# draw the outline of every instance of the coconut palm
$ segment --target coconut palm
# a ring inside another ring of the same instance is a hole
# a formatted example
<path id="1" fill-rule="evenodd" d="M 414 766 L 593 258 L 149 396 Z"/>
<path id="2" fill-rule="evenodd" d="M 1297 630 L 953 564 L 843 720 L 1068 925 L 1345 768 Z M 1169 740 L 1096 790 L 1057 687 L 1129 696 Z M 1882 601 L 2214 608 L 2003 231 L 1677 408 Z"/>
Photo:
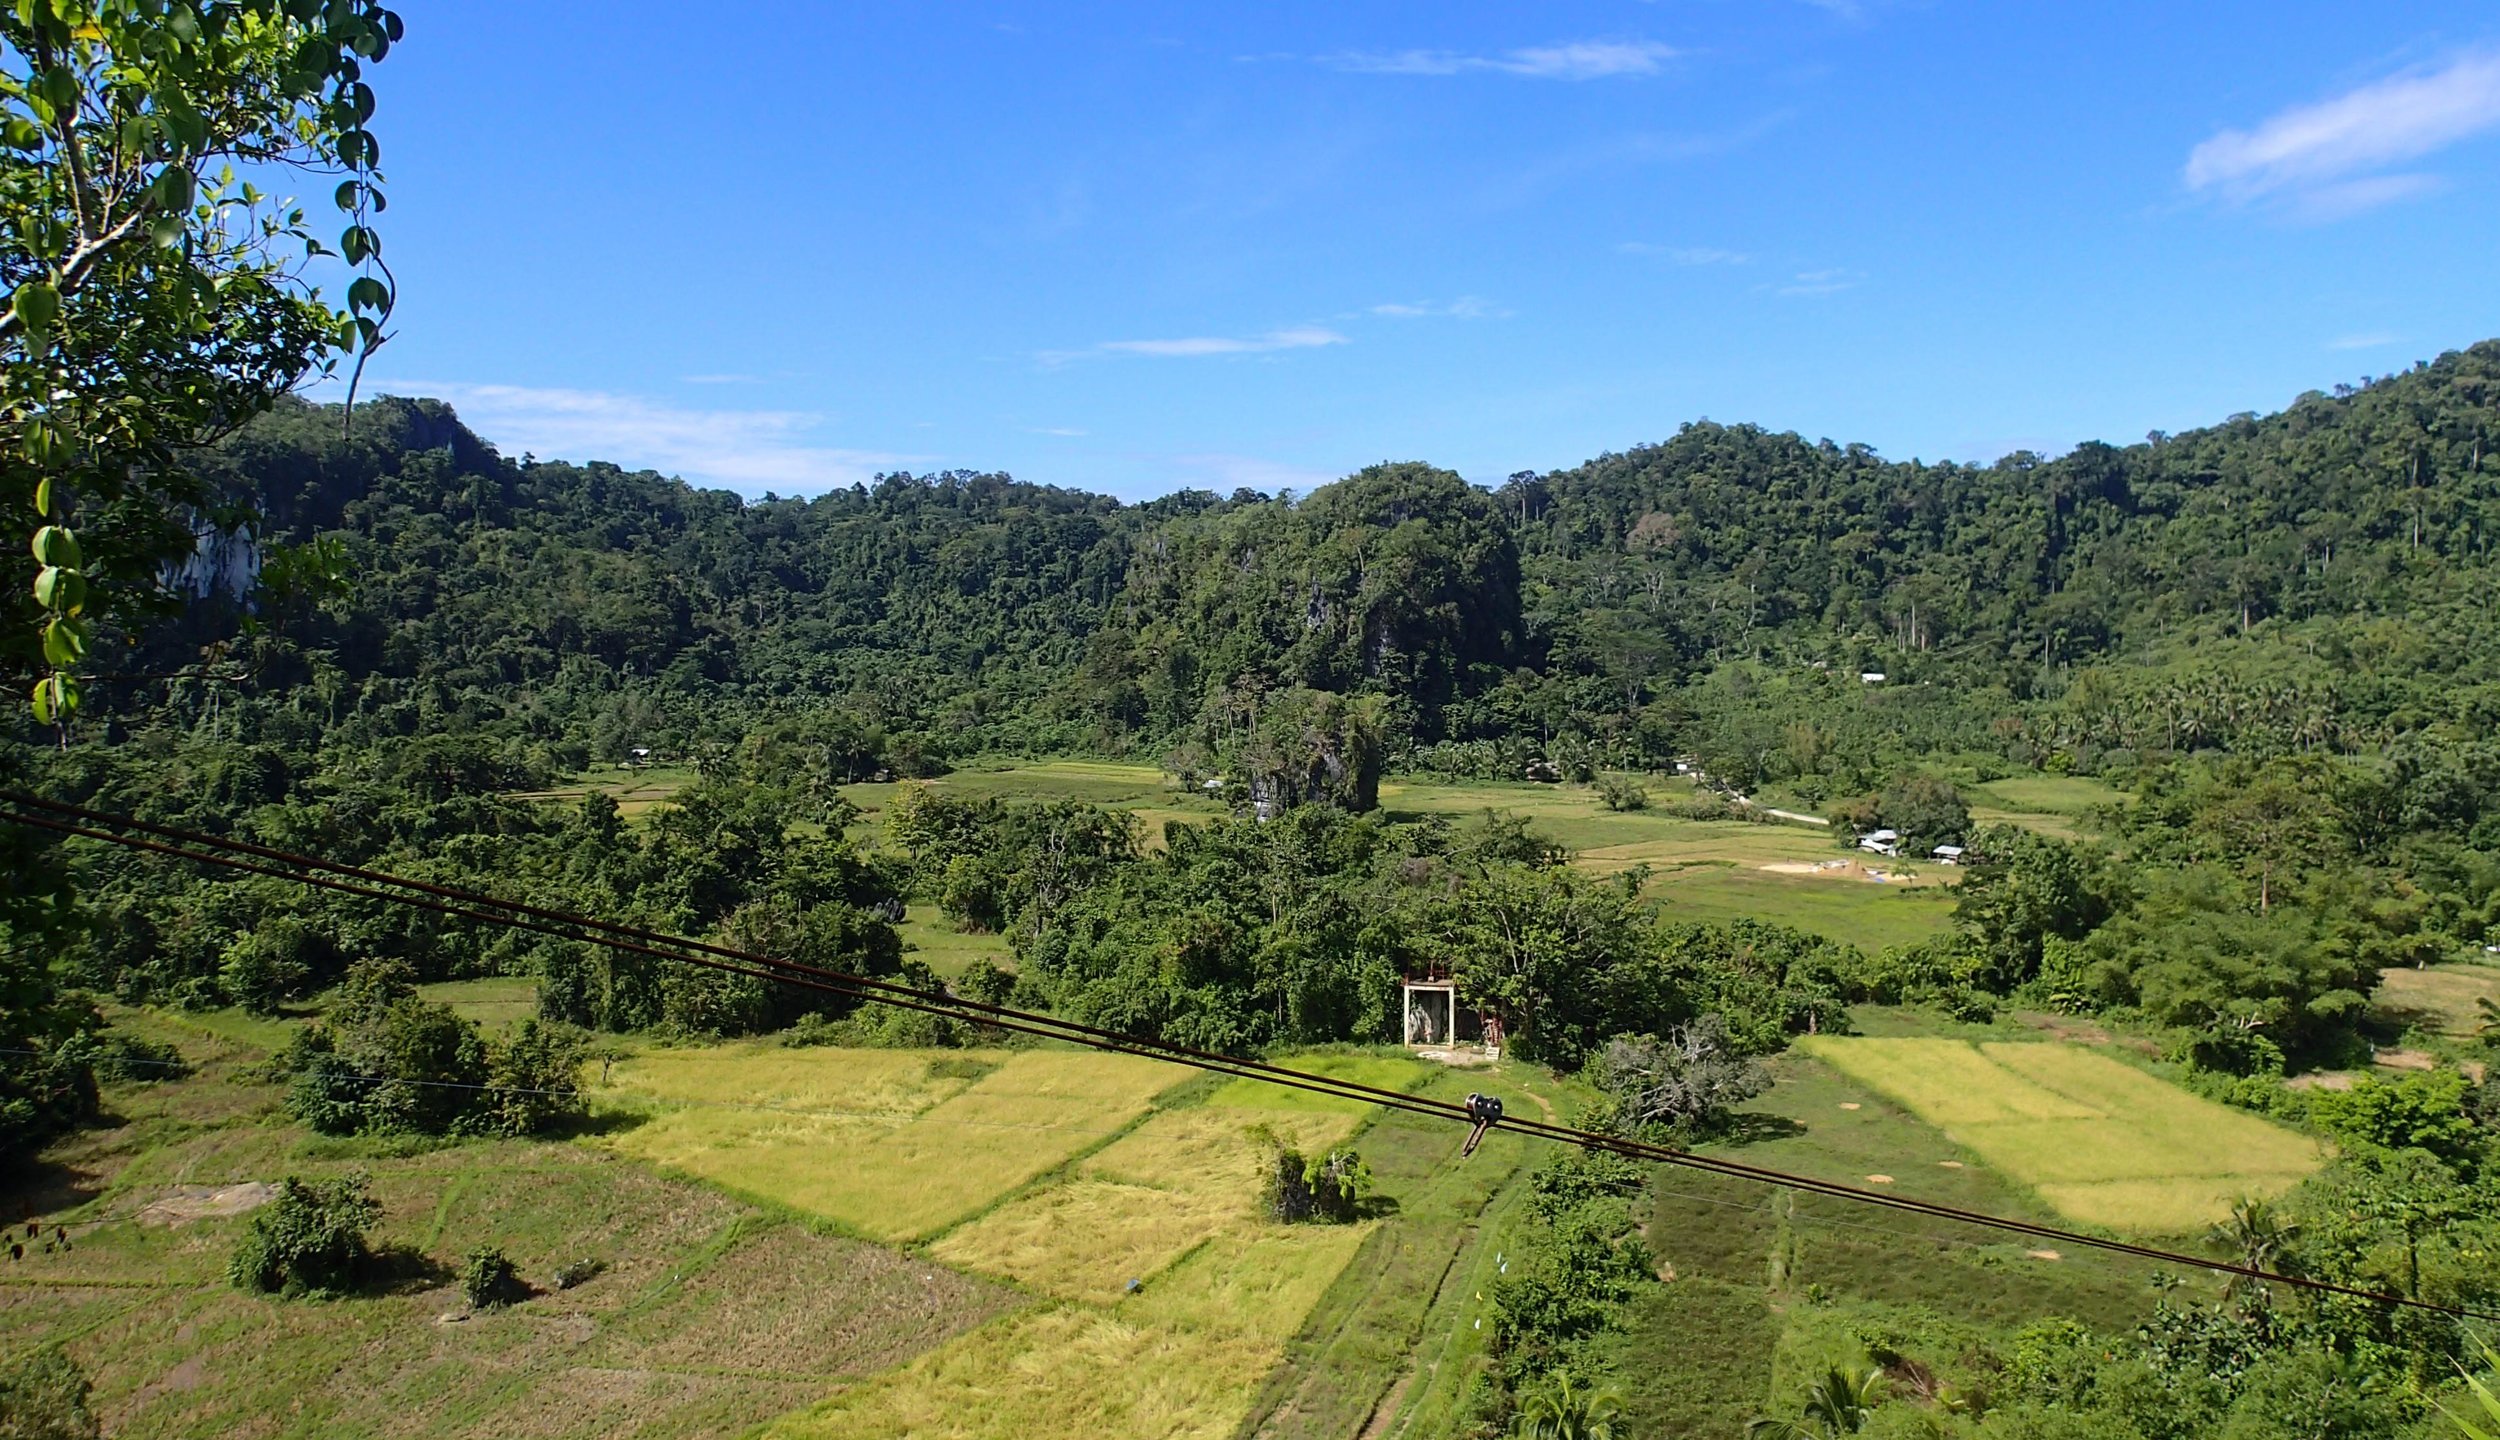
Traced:
<path id="1" fill-rule="evenodd" d="M 1622 1398 L 1612 1387 L 1581 1382 L 1567 1371 L 1557 1371 L 1526 1390 L 1521 1399 L 1514 1432 L 1525 1440 L 1615 1440 Z"/>
<path id="2" fill-rule="evenodd" d="M 2207 1233 L 2208 1242 L 2229 1252 L 2237 1262 L 2249 1270 L 2279 1270 L 2285 1251 L 2301 1228 L 2262 1197 L 2244 1196 L 2233 1203 L 2228 1218 L 2213 1225 Z M 2226 1285 L 2226 1295 L 2236 1298 L 2259 1292 L 2259 1282 L 2248 1276 L 2232 1275 Z"/>
<path id="3" fill-rule="evenodd" d="M 1748 1440 L 1831 1440 L 1863 1431 L 1880 1397 L 1885 1374 L 1879 1369 L 1834 1366 L 1808 1390 L 1799 1421 L 1759 1417 L 1747 1425 Z"/>

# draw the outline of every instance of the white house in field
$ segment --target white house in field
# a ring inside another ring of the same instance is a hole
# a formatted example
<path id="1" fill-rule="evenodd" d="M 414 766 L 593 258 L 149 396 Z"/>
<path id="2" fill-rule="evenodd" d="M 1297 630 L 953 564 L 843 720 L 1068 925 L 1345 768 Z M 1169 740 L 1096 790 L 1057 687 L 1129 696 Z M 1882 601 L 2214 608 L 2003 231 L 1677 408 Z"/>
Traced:
<path id="1" fill-rule="evenodd" d="M 1889 857 L 1899 855 L 1901 836 L 1893 829 L 1885 828 L 1869 832 L 1859 838 L 1858 846 L 1861 850 Z"/>
<path id="2" fill-rule="evenodd" d="M 1934 859 L 1941 865 L 1961 865 L 1967 852 L 1965 847 L 1949 845 L 1941 845 L 1934 848 L 1931 853 Z"/>

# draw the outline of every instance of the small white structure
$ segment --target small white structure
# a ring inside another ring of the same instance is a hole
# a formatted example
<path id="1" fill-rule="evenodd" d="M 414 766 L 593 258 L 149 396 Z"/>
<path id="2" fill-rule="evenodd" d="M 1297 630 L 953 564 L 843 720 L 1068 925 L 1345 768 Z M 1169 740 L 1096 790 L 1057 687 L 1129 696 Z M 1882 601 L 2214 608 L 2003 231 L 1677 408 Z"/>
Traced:
<path id="1" fill-rule="evenodd" d="M 1403 1043 L 1410 1047 L 1439 1053 L 1430 1056 L 1456 1063 L 1475 1063 L 1455 1053 L 1462 1046 L 1480 1047 L 1485 1062 L 1499 1059 L 1503 1028 L 1497 1018 L 1457 1004 L 1455 979 L 1427 975 L 1402 979 Z"/>
<path id="2" fill-rule="evenodd" d="M 1871 831 L 1860 837 L 1857 843 L 1861 850 L 1890 857 L 1899 855 L 1900 837 L 1897 831 L 1888 828 Z"/>
<path id="3" fill-rule="evenodd" d="M 1879 671 L 1865 671 L 1858 674 L 1862 684 L 1877 685 L 1887 682 L 1887 673 Z"/>
<path id="4" fill-rule="evenodd" d="M 1209 778 L 1201 783 L 1200 787 L 1203 791 L 1212 792 L 1220 791 L 1224 785 L 1224 781 L 1220 778 Z"/>
<path id="5" fill-rule="evenodd" d="M 1960 865 L 1963 861 L 1966 851 L 1965 847 L 1948 845 L 1942 845 L 1934 848 L 1931 853 L 1934 859 L 1941 865 Z"/>

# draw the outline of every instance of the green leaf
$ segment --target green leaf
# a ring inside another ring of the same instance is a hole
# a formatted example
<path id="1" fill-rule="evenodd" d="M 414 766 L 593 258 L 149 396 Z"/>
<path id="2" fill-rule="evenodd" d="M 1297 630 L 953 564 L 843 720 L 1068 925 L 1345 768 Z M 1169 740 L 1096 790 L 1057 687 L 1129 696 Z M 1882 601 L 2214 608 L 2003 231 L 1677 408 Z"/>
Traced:
<path id="1" fill-rule="evenodd" d="M 357 206 L 361 185 L 358 181 L 352 179 L 341 182 L 335 193 L 335 202 L 338 209 L 352 212 Z"/>
<path id="2" fill-rule="evenodd" d="M 72 111 L 79 101 L 81 90 L 76 74 L 65 66 L 55 65 L 44 72 L 39 81 L 42 96 L 52 107 L 56 114 Z"/>
<path id="3" fill-rule="evenodd" d="M 76 568 L 83 564 L 82 554 L 73 532 L 60 525 L 45 525 L 35 531 L 31 541 L 31 549 L 34 557 L 43 565 Z"/>
<path id="4" fill-rule="evenodd" d="M 77 571 L 58 567 L 47 567 L 38 572 L 33 589 L 36 600 L 48 610 L 59 614 L 76 615 L 82 611 L 86 592 L 83 576 Z"/>
<path id="5" fill-rule="evenodd" d="M 45 724 L 64 723 L 78 705 L 79 689 L 74 677 L 57 673 L 39 682 L 32 697 L 34 711 L 39 722 Z"/>
<path id="6" fill-rule="evenodd" d="M 34 506 L 38 514 L 47 516 L 52 512 L 53 486 L 53 477 L 47 475 L 37 481 L 34 497 Z"/>
<path id="7" fill-rule="evenodd" d="M 175 165 L 163 170 L 150 187 L 150 198 L 158 208 L 170 212 L 188 211 L 194 203 L 196 196 L 196 180 L 187 166 Z"/>
<path id="8" fill-rule="evenodd" d="M 350 307 L 355 310 L 388 311 L 392 299 L 389 288 L 380 279 L 370 276 L 358 277 L 349 287 L 347 297 Z"/>
<path id="9" fill-rule="evenodd" d="M 48 334 L 58 316 L 60 298 L 57 290 L 49 280 L 33 280 L 19 286 L 12 298 L 12 309 L 30 337 L 40 337 Z"/>
<path id="10" fill-rule="evenodd" d="M 67 617 L 57 617 L 43 628 L 43 652 L 48 663 L 57 667 L 66 667 L 74 664 L 84 655 L 85 641 L 81 626 Z"/>

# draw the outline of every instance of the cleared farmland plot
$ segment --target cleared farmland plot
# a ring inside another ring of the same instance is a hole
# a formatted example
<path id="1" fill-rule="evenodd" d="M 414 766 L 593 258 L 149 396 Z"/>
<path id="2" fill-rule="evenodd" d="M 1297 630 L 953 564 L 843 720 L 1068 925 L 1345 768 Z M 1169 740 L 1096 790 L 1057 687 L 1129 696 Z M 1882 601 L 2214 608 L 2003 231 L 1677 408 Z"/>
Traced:
<path id="1" fill-rule="evenodd" d="M 2186 1234 L 2223 1217 L 2236 1197 L 2280 1195 L 2318 1167 L 2323 1158 L 2315 1142 L 2256 1117 L 2193 1096 L 2106 1056 L 2055 1043 L 1970 1043 L 1952 1039 L 1818 1037 L 1799 1042 L 1809 1052 L 1935 1124 L 1993 1168 L 2034 1188 L 2043 1199 L 2073 1220 L 2147 1234 Z"/>
<path id="2" fill-rule="evenodd" d="M 2401 968 L 2386 970 L 2374 998 L 2381 1012 L 2435 1033 L 2461 1037 L 2473 1035 L 2484 1020 L 2477 1002 L 2487 999 L 2500 1003 L 2500 967 L 2470 963 L 2439 965 L 2421 969 Z"/>
<path id="3" fill-rule="evenodd" d="M 933 1067 L 968 1053 L 735 1047 L 645 1056 L 620 1073 L 619 1084 L 653 1102 L 694 1102 L 611 1138 L 622 1151 L 835 1220 L 873 1238 L 905 1240 L 934 1233 L 986 1209 L 1008 1192 L 1112 1137 L 1144 1115 L 1155 1095 L 1184 1077 L 1171 1067 L 1129 1056 L 1049 1051 L 999 1052 L 988 1056 L 998 1067 L 975 1082 L 943 1078 Z"/>

